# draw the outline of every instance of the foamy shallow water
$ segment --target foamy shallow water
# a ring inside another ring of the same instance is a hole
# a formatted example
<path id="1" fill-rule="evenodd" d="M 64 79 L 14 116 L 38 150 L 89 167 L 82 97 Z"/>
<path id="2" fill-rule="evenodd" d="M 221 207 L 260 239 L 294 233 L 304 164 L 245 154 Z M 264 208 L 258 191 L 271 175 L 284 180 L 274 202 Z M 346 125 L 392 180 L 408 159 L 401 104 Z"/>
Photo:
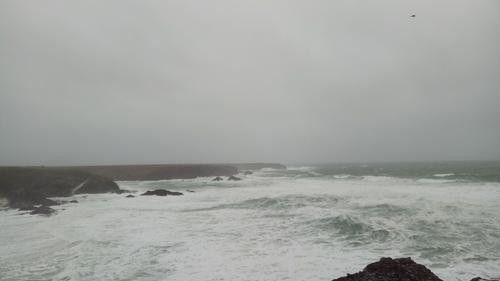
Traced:
<path id="1" fill-rule="evenodd" d="M 79 203 L 59 206 L 57 215 L 50 217 L 24 215 L 12 210 L 0 212 L 0 280 L 328 280 L 360 270 L 367 264 L 385 256 L 400 257 L 409 256 L 424 264 L 445 280 L 468 280 L 476 275 L 489 278 L 500 277 L 500 185 L 496 183 L 455 183 L 398 179 L 386 177 L 368 177 L 357 179 L 322 177 L 301 178 L 286 176 L 267 177 L 260 173 L 246 177 L 243 181 L 214 183 L 207 179 L 160 181 L 156 182 L 120 182 L 121 187 L 139 192 L 147 189 L 160 188 L 183 191 L 194 190 L 178 197 L 158 197 L 140 196 L 133 198 L 110 194 L 76 196 Z"/>

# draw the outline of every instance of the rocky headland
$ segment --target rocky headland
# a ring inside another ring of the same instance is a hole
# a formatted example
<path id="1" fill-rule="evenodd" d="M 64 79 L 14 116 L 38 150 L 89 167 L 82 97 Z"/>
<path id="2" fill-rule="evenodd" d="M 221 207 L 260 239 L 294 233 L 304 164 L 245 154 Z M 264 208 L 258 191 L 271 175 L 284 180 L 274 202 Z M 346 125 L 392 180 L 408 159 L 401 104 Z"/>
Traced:
<path id="1" fill-rule="evenodd" d="M 114 181 L 166 180 L 171 179 L 190 179 L 198 177 L 215 177 L 222 180 L 222 175 L 230 180 L 241 180 L 236 175 L 244 170 L 253 170 L 265 168 L 286 169 L 284 165 L 271 163 L 251 163 L 249 164 L 184 164 L 146 165 L 118 165 L 96 166 L 48 167 L 0 167 L 0 198 L 7 199 L 8 207 L 23 210 L 30 210 L 34 214 L 52 214 L 53 210 L 49 207 L 65 202 L 56 202 L 49 197 L 66 197 L 83 193 L 124 193 Z M 152 195 L 158 195 L 163 196 L 163 192 L 153 191 Z M 171 193 L 166 195 L 180 195 Z"/>
<path id="2" fill-rule="evenodd" d="M 416 263 L 410 258 L 399 258 L 393 259 L 389 257 L 385 257 L 377 261 L 366 266 L 362 271 L 332 280 L 333 281 L 444 281 L 423 265 Z M 470 281 L 499 281 L 497 280 L 489 280 L 476 277 Z"/>
<path id="3" fill-rule="evenodd" d="M 103 176 L 113 180 L 122 181 L 149 180 L 182 179 L 190 179 L 200 177 L 228 177 L 233 176 L 245 170 L 256 170 L 264 168 L 287 169 L 284 165 L 272 163 L 249 163 L 247 164 L 170 164 L 148 165 L 113 165 L 91 166 L 79 166 L 74 168 L 94 174 Z"/>
<path id="4" fill-rule="evenodd" d="M 21 210 L 33 210 L 32 214 L 45 213 L 49 214 L 53 213 L 49 207 L 60 203 L 47 198 L 50 197 L 67 197 L 75 194 L 88 193 L 120 193 L 121 191 L 117 184 L 113 181 L 105 177 L 73 168 L 33 167 L 0 167 L 0 196 L 7 199 L 9 207 Z"/>

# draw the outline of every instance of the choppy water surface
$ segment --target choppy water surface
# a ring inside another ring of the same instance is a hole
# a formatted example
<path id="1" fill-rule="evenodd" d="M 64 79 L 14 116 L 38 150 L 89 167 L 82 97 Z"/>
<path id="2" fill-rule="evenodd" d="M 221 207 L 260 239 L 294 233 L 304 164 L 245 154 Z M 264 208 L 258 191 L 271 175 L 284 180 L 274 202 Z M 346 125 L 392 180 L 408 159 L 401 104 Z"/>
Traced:
<path id="1" fill-rule="evenodd" d="M 338 165 L 291 168 L 287 171 L 264 170 L 245 177 L 242 182 L 213 182 L 207 179 L 142 182 L 121 182 L 120 187 L 138 192 L 155 188 L 184 191 L 186 195 L 178 197 L 146 197 L 126 198 L 122 195 L 101 195 L 77 196 L 79 203 L 58 206 L 58 214 L 49 218 L 26 215 L 10 210 L 0 212 L 0 280 L 327 280 L 360 270 L 367 264 L 385 256 L 399 257 L 410 256 L 427 266 L 445 280 L 468 280 L 473 276 L 500 277 L 500 183 L 496 180 L 495 167 L 472 170 L 447 165 L 415 171 L 415 166 Z"/>

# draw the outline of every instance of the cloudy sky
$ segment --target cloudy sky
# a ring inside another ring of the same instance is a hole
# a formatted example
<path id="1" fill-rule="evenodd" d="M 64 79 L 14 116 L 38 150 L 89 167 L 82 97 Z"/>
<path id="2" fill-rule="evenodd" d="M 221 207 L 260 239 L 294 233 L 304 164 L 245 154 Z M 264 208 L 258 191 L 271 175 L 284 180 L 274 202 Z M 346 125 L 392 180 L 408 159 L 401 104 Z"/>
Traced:
<path id="1" fill-rule="evenodd" d="M 500 1 L 449 0 L 445 1 L 289 1 L 123 1 L 32 1 L 0 0 L 0 165 L 234 162 L 260 161 L 303 162 L 500 159 Z"/>

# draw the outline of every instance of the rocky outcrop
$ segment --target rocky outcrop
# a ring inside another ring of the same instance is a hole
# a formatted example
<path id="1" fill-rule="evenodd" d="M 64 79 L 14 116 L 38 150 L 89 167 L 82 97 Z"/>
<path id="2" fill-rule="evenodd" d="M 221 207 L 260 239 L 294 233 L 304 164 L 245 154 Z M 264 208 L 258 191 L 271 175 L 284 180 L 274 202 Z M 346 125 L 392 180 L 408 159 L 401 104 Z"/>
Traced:
<path id="1" fill-rule="evenodd" d="M 213 179 L 211 180 L 214 181 L 221 181 L 224 179 L 222 177 L 218 176 Z"/>
<path id="2" fill-rule="evenodd" d="M 130 194 L 125 197 L 127 198 L 133 198 L 136 196 Z"/>
<path id="3" fill-rule="evenodd" d="M 176 192 L 162 189 L 158 189 L 156 190 L 151 191 L 147 191 L 144 193 L 140 195 L 145 196 L 149 195 L 164 196 L 168 196 L 166 195 L 175 196 L 179 196 L 184 194 L 180 192 Z"/>
<path id="4" fill-rule="evenodd" d="M 46 197 L 65 197 L 80 193 L 93 193 L 120 192 L 118 185 L 114 182 L 104 177 L 92 174 L 72 168 L 56 168 L 34 167 L 0 167 L 0 196 L 7 199 L 9 207 L 21 210 L 32 210 L 34 214 L 43 214 L 48 215 L 53 213 L 49 207 L 60 204 L 52 200 Z"/>
<path id="5" fill-rule="evenodd" d="M 388 258 L 382 258 L 377 262 L 367 265 L 364 270 L 360 272 L 335 279 L 332 281 L 443 281 L 424 266 L 416 263 L 410 258 L 400 258 L 396 259 Z"/>
<path id="6" fill-rule="evenodd" d="M 110 179 L 73 168 L 62 168 L 26 167 L 0 167 L 0 193 L 9 197 L 16 196 L 23 196 L 23 194 L 31 194 L 36 193 L 46 197 L 62 197 L 69 196 L 80 193 L 96 193 L 119 192 L 120 190 L 117 184 Z"/>
<path id="7" fill-rule="evenodd" d="M 38 192 L 34 191 L 19 190 L 21 191 L 9 193 L 6 197 L 8 200 L 8 207 L 23 210 L 34 210 L 36 205 L 51 206 L 57 205 L 59 204 L 55 201 L 47 198 L 42 194 Z"/>
<path id="8" fill-rule="evenodd" d="M 480 277 L 476 277 L 470 280 L 471 281 L 500 281 L 497 279 L 485 279 Z"/>
<path id="9" fill-rule="evenodd" d="M 331 281 L 443 281 L 423 265 L 416 263 L 410 258 L 400 258 L 394 259 L 386 257 L 376 262 L 370 264 L 363 269 L 363 271 L 353 274 L 348 274 L 347 276 L 338 278 Z M 498 281 L 500 280 L 485 279 L 477 277 L 470 280 L 471 281 Z"/>
<path id="10" fill-rule="evenodd" d="M 32 215 L 40 215 L 49 216 L 55 213 L 55 210 L 47 206 L 38 206 L 40 207 L 36 207 L 29 213 Z"/>

